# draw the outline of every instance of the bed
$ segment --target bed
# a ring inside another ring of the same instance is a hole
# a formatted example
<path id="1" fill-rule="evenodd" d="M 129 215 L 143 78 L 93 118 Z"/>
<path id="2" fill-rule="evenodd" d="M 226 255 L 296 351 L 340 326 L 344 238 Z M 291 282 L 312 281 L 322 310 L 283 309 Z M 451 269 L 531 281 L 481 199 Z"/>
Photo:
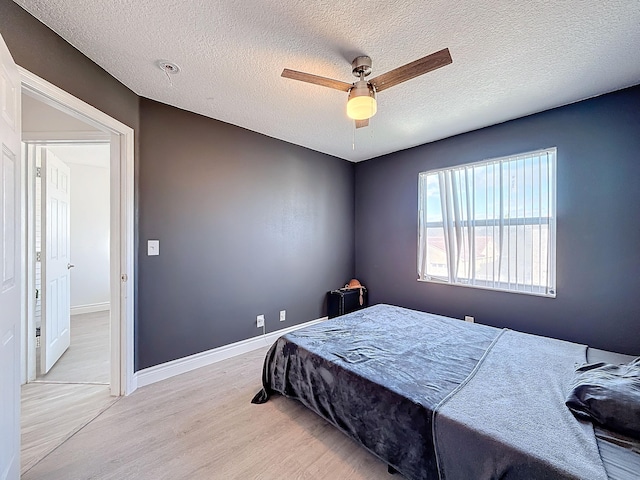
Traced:
<path id="1" fill-rule="evenodd" d="M 253 403 L 265 403 L 273 393 L 296 399 L 359 443 L 387 464 L 390 472 L 399 472 L 410 480 L 444 479 L 520 479 L 543 478 L 574 479 L 637 479 L 640 471 L 640 441 L 598 428 L 595 433 L 592 422 L 577 419 L 564 403 L 577 367 L 589 360 L 628 361 L 631 357 L 589 350 L 583 345 L 476 324 L 388 305 L 375 306 L 281 336 L 266 354 L 262 377 L 263 389 L 252 399 Z"/>

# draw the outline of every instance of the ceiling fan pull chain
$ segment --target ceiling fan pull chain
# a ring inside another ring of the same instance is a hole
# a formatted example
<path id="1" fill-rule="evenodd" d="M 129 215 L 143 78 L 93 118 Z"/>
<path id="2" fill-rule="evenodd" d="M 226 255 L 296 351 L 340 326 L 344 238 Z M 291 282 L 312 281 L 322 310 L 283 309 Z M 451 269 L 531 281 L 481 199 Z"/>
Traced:
<path id="1" fill-rule="evenodd" d="M 352 150 L 355 151 L 355 135 L 356 129 L 355 122 L 350 122 L 352 125 Z"/>

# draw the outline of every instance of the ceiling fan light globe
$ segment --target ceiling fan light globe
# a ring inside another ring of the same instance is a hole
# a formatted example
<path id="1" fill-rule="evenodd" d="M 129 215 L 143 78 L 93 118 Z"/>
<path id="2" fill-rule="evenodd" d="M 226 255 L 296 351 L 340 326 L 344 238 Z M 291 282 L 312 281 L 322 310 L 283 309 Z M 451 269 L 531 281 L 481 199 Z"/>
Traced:
<path id="1" fill-rule="evenodd" d="M 347 104 L 347 116 L 355 120 L 365 120 L 374 116 L 377 110 L 377 104 L 374 90 L 366 81 L 362 80 L 355 83 L 353 88 L 349 92 L 349 96 Z"/>
<path id="2" fill-rule="evenodd" d="M 350 99 L 347 105 L 347 114 L 351 119 L 358 120 L 365 120 L 374 116 L 377 111 L 377 103 L 374 97 L 362 96 Z"/>

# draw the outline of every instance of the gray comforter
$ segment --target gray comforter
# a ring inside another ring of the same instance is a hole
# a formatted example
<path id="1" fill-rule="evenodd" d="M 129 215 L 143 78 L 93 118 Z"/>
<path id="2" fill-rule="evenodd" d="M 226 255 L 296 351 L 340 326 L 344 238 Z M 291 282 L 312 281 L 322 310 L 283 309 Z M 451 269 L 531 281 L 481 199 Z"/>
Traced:
<path id="1" fill-rule="evenodd" d="M 434 428 L 441 479 L 571 479 L 607 480 L 607 476 L 600 458 L 592 423 L 577 420 L 564 403 L 574 375 L 575 364 L 586 360 L 586 346 L 506 330 L 487 354 L 477 369 L 454 393 L 437 407 Z"/>
<path id="2" fill-rule="evenodd" d="M 282 336 L 268 352 L 263 369 L 263 389 L 254 398 L 253 403 L 264 403 L 273 392 L 297 399 L 358 442 L 409 479 L 532 478 L 606 478 L 596 450 L 592 457 L 595 440 L 590 426 L 556 411 L 549 418 L 562 418 L 563 424 L 544 429 L 544 409 L 564 410 L 564 396 L 557 406 L 556 397 L 562 395 L 563 373 L 552 383 L 555 393 L 547 406 L 539 401 L 532 410 L 524 404 L 515 409 L 496 407 L 495 399 L 529 401 L 529 395 L 521 395 L 523 391 L 540 392 L 540 386 L 530 382 L 542 366 L 567 365 L 573 372 L 573 363 L 585 361 L 585 348 L 562 342 L 570 347 L 557 362 L 547 356 L 555 356 L 555 348 L 543 349 L 535 358 L 547 360 L 527 366 L 527 349 L 540 350 L 541 344 L 525 345 L 531 336 L 387 305 L 376 306 Z M 554 438 L 547 444 L 538 437 L 541 429 Z M 499 421 L 497 429 L 485 429 L 496 417 Z M 554 368 L 543 382 L 556 377 Z M 503 368 L 496 370 L 502 356 L 505 360 Z"/>

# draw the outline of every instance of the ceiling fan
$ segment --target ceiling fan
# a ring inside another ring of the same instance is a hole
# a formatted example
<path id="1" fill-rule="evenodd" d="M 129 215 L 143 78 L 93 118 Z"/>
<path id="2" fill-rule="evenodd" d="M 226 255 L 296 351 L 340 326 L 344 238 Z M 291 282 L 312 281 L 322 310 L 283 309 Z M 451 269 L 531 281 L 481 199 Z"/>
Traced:
<path id="1" fill-rule="evenodd" d="M 367 127 L 370 119 L 376 113 L 377 109 L 376 97 L 377 93 L 418 76 L 432 71 L 452 63 L 452 60 L 448 48 L 439 51 L 392 70 L 367 81 L 365 78 L 371 74 L 371 58 L 367 56 L 357 56 L 352 63 L 352 73 L 359 79 L 352 84 L 311 74 L 288 69 L 284 69 L 281 75 L 283 77 L 327 87 L 346 92 L 349 94 L 347 105 L 347 115 L 355 120 L 356 128 Z"/>

